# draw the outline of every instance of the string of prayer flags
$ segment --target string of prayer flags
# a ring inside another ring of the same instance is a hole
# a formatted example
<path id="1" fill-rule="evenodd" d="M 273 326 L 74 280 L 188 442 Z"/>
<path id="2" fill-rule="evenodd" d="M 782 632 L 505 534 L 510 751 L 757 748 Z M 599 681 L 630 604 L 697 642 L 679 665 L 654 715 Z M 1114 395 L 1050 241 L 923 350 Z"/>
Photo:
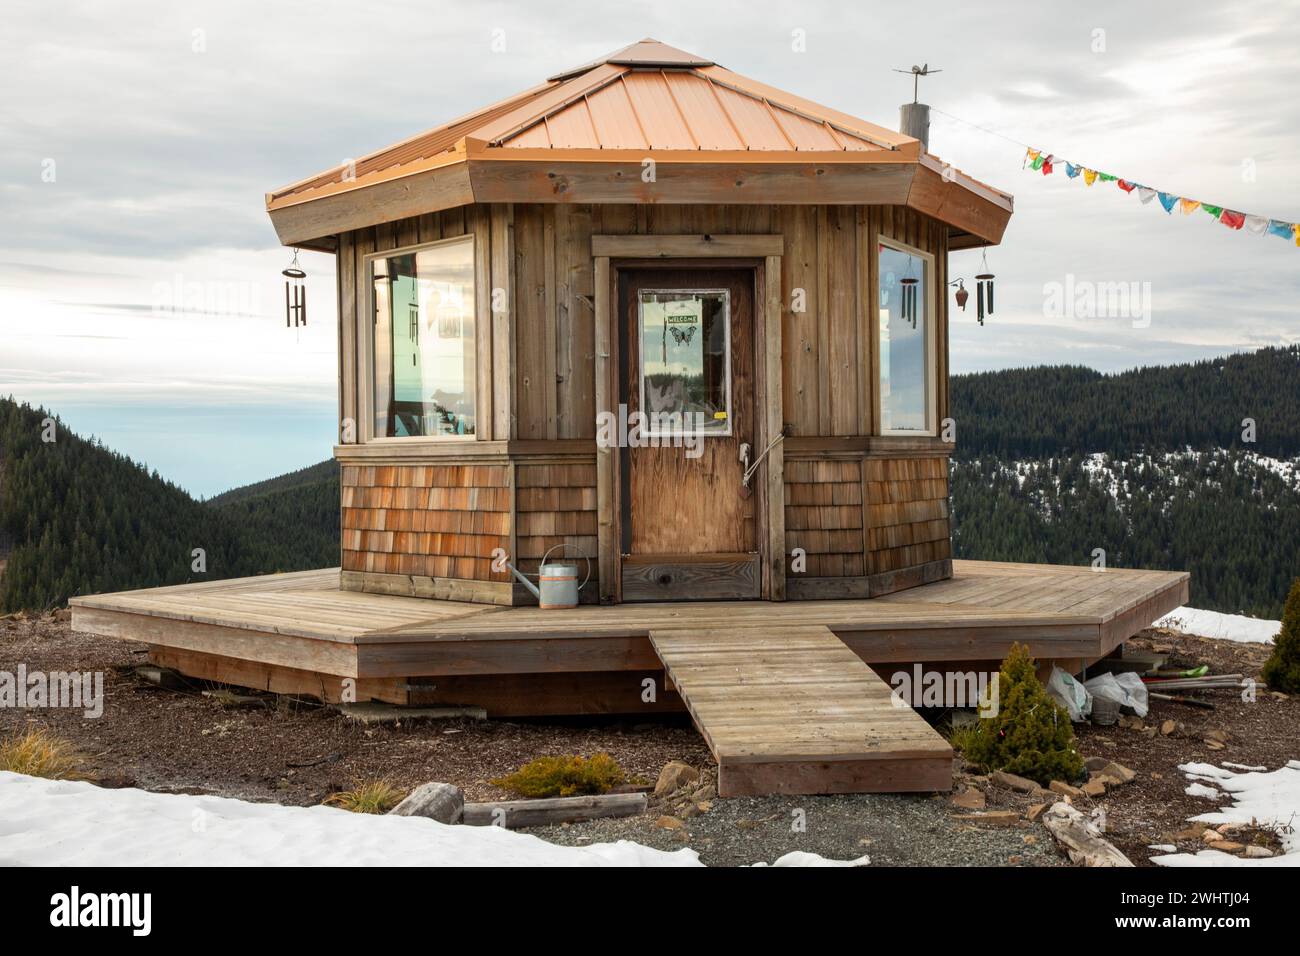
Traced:
<path id="1" fill-rule="evenodd" d="M 1260 236 L 1269 235 L 1292 240 L 1300 248 L 1300 224 L 1245 213 L 1156 189 L 1140 183 L 1065 160 L 1053 154 L 1027 147 L 1024 165 L 1045 175 L 1051 175 L 1057 166 L 1063 166 L 1068 179 L 1082 178 L 1089 188 L 1097 182 L 1114 182 L 1124 192 L 1130 194 L 1136 193 L 1141 203 L 1148 206 L 1156 197 L 1166 213 L 1171 215 L 1176 207 L 1186 216 L 1200 209 L 1228 228 Z"/>

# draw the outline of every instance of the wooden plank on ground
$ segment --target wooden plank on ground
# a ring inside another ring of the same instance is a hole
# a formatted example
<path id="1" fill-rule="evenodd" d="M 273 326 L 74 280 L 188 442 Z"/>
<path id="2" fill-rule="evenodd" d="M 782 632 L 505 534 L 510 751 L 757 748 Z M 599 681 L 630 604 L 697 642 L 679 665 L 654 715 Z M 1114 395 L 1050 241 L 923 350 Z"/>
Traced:
<path id="1" fill-rule="evenodd" d="M 719 764 L 719 795 L 734 796 L 773 793 L 817 793 L 948 790 L 951 784 L 952 751 L 948 743 L 911 709 L 895 700 L 888 685 L 825 626 L 753 626 L 743 628 L 652 630 L 651 643 Z"/>

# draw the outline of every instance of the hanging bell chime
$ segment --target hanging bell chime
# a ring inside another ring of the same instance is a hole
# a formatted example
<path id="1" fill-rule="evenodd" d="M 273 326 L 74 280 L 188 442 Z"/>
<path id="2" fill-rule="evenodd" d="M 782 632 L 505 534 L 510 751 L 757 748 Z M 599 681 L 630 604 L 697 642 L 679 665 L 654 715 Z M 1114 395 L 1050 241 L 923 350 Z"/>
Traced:
<path id="1" fill-rule="evenodd" d="M 985 253 L 982 258 L 982 264 L 985 271 L 976 275 L 977 285 L 977 318 L 980 325 L 984 324 L 985 315 L 992 315 L 994 311 L 994 274 L 988 271 L 988 266 Z"/>
<path id="2" fill-rule="evenodd" d="M 306 291 L 304 282 L 306 274 L 299 266 L 298 251 L 295 247 L 292 263 L 281 272 L 285 279 L 286 327 L 303 325 L 307 325 L 307 312 Z"/>
<path id="3" fill-rule="evenodd" d="M 969 298 L 969 292 L 965 289 L 963 279 L 958 279 L 956 283 L 957 287 L 955 294 L 955 299 L 959 308 L 963 311 Z"/>
<path id="4" fill-rule="evenodd" d="M 912 277 L 906 277 L 899 280 L 902 289 L 901 296 L 901 313 L 903 320 L 909 322 L 914 329 L 917 324 L 917 292 L 919 280 Z"/>

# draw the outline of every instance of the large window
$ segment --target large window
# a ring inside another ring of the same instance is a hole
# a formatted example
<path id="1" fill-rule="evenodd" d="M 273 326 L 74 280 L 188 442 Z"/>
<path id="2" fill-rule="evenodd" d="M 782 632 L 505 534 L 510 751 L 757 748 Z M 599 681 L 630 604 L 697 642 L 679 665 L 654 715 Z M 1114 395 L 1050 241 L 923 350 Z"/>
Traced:
<path id="1" fill-rule="evenodd" d="M 646 418 L 642 431 L 649 436 L 696 434 L 724 436 L 731 434 L 729 293 L 726 289 L 702 290 L 642 291 L 639 300 L 640 331 L 640 407 Z"/>
<path id="2" fill-rule="evenodd" d="M 476 426 L 475 403 L 475 309 L 473 239 L 468 236 L 371 259 L 371 278 L 373 286 L 373 438 L 474 436 Z"/>
<path id="3" fill-rule="evenodd" d="M 882 434 L 935 435 L 934 409 L 935 361 L 931 308 L 933 300 L 932 259 L 918 251 L 910 250 L 892 242 L 882 241 L 878 253 L 879 297 L 879 397 Z"/>

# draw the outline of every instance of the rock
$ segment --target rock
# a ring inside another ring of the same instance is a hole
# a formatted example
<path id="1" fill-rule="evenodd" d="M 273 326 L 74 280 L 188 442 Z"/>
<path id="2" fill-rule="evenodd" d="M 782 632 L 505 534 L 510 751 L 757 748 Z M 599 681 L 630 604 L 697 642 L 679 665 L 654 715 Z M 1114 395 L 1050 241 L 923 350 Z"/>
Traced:
<path id="1" fill-rule="evenodd" d="M 1229 822 L 1221 825 L 1215 828 L 1222 835 L 1227 836 L 1238 832 L 1245 826 L 1240 823 Z"/>
<path id="2" fill-rule="evenodd" d="M 1109 759 L 1104 757 L 1095 756 L 1086 758 L 1085 763 L 1085 768 L 1091 772 L 1098 772 L 1102 770 L 1112 762 Z"/>
<path id="3" fill-rule="evenodd" d="M 72 617 L 72 612 L 70 608 L 62 608 L 56 610 L 53 615 L 55 621 L 62 622 L 70 622 Z"/>
<path id="4" fill-rule="evenodd" d="M 969 789 L 950 797 L 950 802 L 955 806 L 968 810 L 983 810 L 986 805 L 986 797 L 981 791 L 974 789 Z"/>
<path id="5" fill-rule="evenodd" d="M 1198 822 L 1187 828 L 1172 835 L 1171 839 L 1176 842 L 1183 840 L 1200 839 L 1207 828 L 1206 824 L 1202 822 Z"/>
<path id="6" fill-rule="evenodd" d="M 1050 791 L 1076 800 L 1085 797 L 1084 791 L 1063 781 L 1055 780 L 1049 786 Z"/>
<path id="7" fill-rule="evenodd" d="M 1033 793 L 1041 788 L 1036 782 L 1020 776 L 1002 771 L 996 771 L 990 775 L 989 780 L 990 784 L 1022 793 Z"/>
<path id="8" fill-rule="evenodd" d="M 390 815 L 426 817 L 445 824 L 454 824 L 462 821 L 465 803 L 462 791 L 453 785 L 440 782 L 429 782 L 418 787 L 390 811 Z"/>
<path id="9" fill-rule="evenodd" d="M 1101 774 L 1114 780 L 1121 784 L 1126 784 L 1131 782 L 1136 779 L 1137 773 L 1129 768 L 1110 760 L 1100 771 Z"/>
<path id="10" fill-rule="evenodd" d="M 1289 695 L 1283 692 L 1279 691 L 1270 691 L 1270 695 L 1277 700 L 1284 701 L 1289 699 Z"/>
<path id="11" fill-rule="evenodd" d="M 717 792 L 715 787 L 711 785 L 707 785 L 695 791 L 692 798 L 698 802 L 709 802 L 717 798 Z"/>
<path id="12" fill-rule="evenodd" d="M 1237 842 L 1221 841 L 1209 844 L 1209 848 L 1227 853 L 1237 853 L 1243 851 L 1246 847 L 1242 844 Z"/>
<path id="13" fill-rule="evenodd" d="M 1227 732 L 1219 729 L 1214 729 L 1205 733 L 1204 738 L 1207 742 L 1213 741 L 1226 744 L 1231 739 L 1231 735 Z"/>
<path id="14" fill-rule="evenodd" d="M 1224 840 L 1223 836 L 1216 831 L 1211 829 L 1206 829 L 1201 835 L 1202 841 L 1208 844 L 1212 844 L 1221 842 Z"/>
<path id="15" fill-rule="evenodd" d="M 1014 826 L 1018 823 L 1020 818 L 1019 814 L 1013 811 L 988 811 L 963 815 L 957 818 L 958 822 L 973 824 L 981 826 L 1002 827 L 1009 827 Z"/>
<path id="16" fill-rule="evenodd" d="M 696 783 L 699 779 L 699 772 L 693 767 L 683 762 L 677 761 L 670 761 L 662 769 L 654 790 L 655 796 L 663 796 L 674 792 L 686 785 Z"/>
<path id="17" fill-rule="evenodd" d="M 1258 846 L 1250 845 L 1252 846 L 1246 846 L 1243 855 L 1248 858 L 1269 858 L 1274 855 L 1272 851 L 1267 848 Z"/>
<path id="18" fill-rule="evenodd" d="M 1118 720 L 1118 725 L 1123 728 L 1139 730 L 1144 729 L 1144 722 L 1142 718 L 1132 715 L 1121 714 Z"/>
<path id="19" fill-rule="evenodd" d="M 1147 727 L 1143 726 L 1140 731 L 1142 734 L 1148 738 L 1154 738 L 1159 732 L 1158 728 L 1154 727 Z"/>
<path id="20" fill-rule="evenodd" d="M 1177 730 L 1177 722 L 1171 719 L 1167 719 L 1160 724 L 1159 733 L 1163 736 L 1171 736 Z"/>
<path id="21" fill-rule="evenodd" d="M 1095 777 L 1084 784 L 1081 788 L 1084 794 L 1091 798 L 1096 798 L 1105 795 L 1107 787 L 1104 781 Z"/>
<path id="22" fill-rule="evenodd" d="M 1177 847 L 1173 844 L 1166 843 L 1164 844 L 1152 844 L 1148 846 L 1148 849 L 1155 852 L 1168 854 L 1177 852 Z"/>
<path id="23" fill-rule="evenodd" d="M 713 806 L 713 802 L 705 800 L 707 801 L 701 801 L 696 804 L 696 809 L 701 813 L 706 813 L 712 810 Z"/>
<path id="24" fill-rule="evenodd" d="M 1031 807 L 1026 813 L 1026 818 L 1031 822 L 1036 822 L 1049 807 L 1050 803 L 1043 803 Z"/>
<path id="25" fill-rule="evenodd" d="M 1032 846 L 1037 844 L 1038 840 L 1037 836 L 1031 835 L 1026 835 L 1022 838 L 1022 842 L 1026 845 Z"/>
<path id="26" fill-rule="evenodd" d="M 1216 751 L 1220 751 L 1226 749 L 1224 744 L 1218 741 L 1212 740 L 1206 740 L 1205 744 L 1208 749 Z"/>
<path id="27" fill-rule="evenodd" d="M 681 819 L 668 815 L 663 815 L 658 818 L 656 822 L 657 827 L 668 830 L 679 830 L 683 829 L 685 825 Z"/>

